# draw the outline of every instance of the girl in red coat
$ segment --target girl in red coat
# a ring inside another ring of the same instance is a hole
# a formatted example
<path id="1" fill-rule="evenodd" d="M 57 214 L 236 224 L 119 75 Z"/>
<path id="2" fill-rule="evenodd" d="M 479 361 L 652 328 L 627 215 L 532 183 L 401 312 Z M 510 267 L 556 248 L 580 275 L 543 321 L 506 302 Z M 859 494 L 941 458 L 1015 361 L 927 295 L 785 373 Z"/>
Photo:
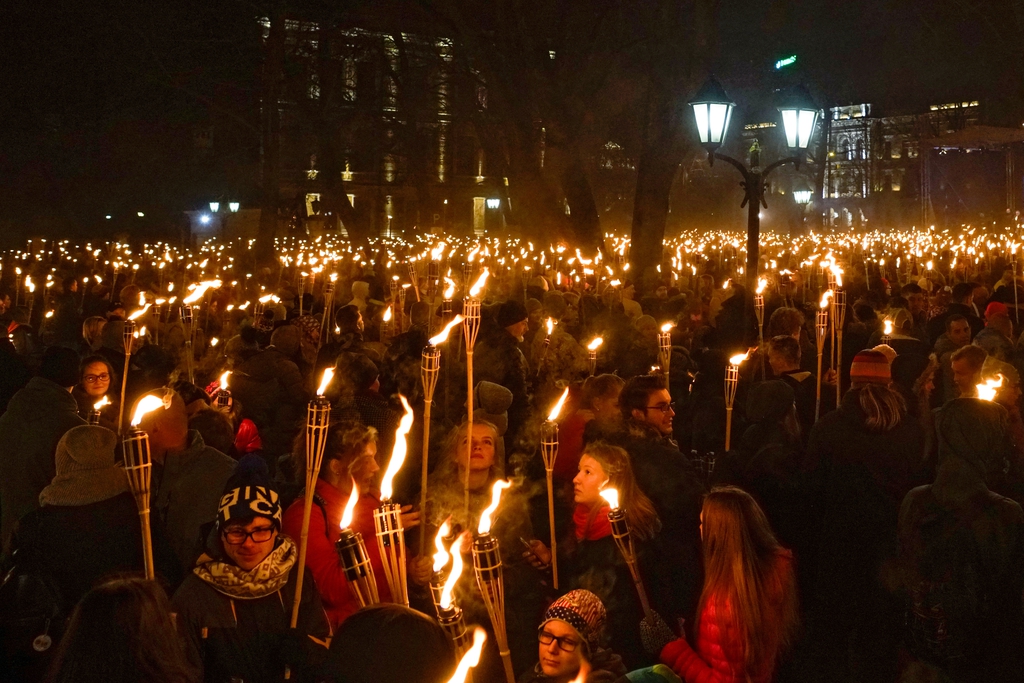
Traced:
<path id="1" fill-rule="evenodd" d="M 670 643 L 661 651 L 661 659 L 688 683 L 770 683 L 778 660 L 791 643 L 798 625 L 798 609 L 791 553 L 779 545 L 762 510 L 751 496 L 738 487 L 714 488 L 705 498 L 701 515 L 701 529 L 705 575 L 704 587 L 700 598 L 695 650 L 683 637 Z"/>

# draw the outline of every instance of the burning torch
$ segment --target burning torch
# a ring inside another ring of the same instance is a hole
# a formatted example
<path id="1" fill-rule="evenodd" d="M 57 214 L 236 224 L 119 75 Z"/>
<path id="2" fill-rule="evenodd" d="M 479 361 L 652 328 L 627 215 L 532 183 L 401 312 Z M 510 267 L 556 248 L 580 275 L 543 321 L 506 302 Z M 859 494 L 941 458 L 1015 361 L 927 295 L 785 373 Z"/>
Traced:
<path id="1" fill-rule="evenodd" d="M 230 409 L 232 402 L 232 395 L 228 387 L 229 378 L 231 373 L 230 371 L 224 371 L 221 375 L 218 381 L 218 392 L 216 396 L 216 405 L 218 409 L 226 410 Z"/>
<path id="2" fill-rule="evenodd" d="M 463 321 L 463 317 L 458 315 L 446 325 L 442 332 L 428 340 L 428 345 L 424 348 L 421 358 L 421 379 L 424 395 L 423 439 L 422 454 L 421 477 L 420 508 L 421 514 L 425 514 L 427 501 L 428 489 L 429 442 L 430 434 L 432 405 L 440 368 L 440 350 L 438 346 L 446 341 L 452 329 Z M 425 525 L 420 526 L 420 548 L 425 548 Z"/>
<path id="3" fill-rule="evenodd" d="M 763 293 L 768 283 L 767 279 L 763 278 L 758 278 L 756 292 L 754 297 L 755 313 L 757 319 L 761 377 L 763 381 L 766 375 L 765 366 L 765 355 L 763 338 L 765 305 Z"/>
<path id="4" fill-rule="evenodd" d="M 592 377 L 596 372 L 597 355 L 598 349 L 603 343 L 603 338 L 600 337 L 596 337 L 589 343 L 587 347 L 589 354 L 589 373 Z"/>
<path id="5" fill-rule="evenodd" d="M 546 420 L 542 425 L 542 454 L 546 475 L 548 499 L 549 524 L 550 534 L 553 584 L 554 589 L 558 590 L 557 538 L 554 513 L 553 469 L 558 453 L 558 444 L 559 428 L 557 420 L 569 393 L 569 389 L 567 386 Z"/>
<path id="6" fill-rule="evenodd" d="M 508 683 L 515 683 L 515 679 L 507 639 L 505 619 L 504 587 L 502 576 L 502 565 L 498 541 L 490 533 L 492 517 L 500 502 L 501 492 L 511 486 L 511 482 L 500 480 L 493 484 L 491 505 L 482 512 L 478 527 L 478 536 L 474 542 L 472 550 L 477 585 L 484 601 L 490 618 L 501 658 L 503 662 Z"/>
<path id="7" fill-rule="evenodd" d="M 300 539 L 296 586 L 291 615 L 291 628 L 296 628 L 299 611 L 307 549 L 308 531 L 315 488 L 319 472 L 321 468 L 328 433 L 331 404 L 323 395 L 333 378 L 335 368 L 326 368 L 323 374 L 322 380 L 315 397 L 308 403 L 307 410 L 306 437 L 306 460 L 303 516 Z M 220 403 L 220 394 L 218 394 L 218 406 Z M 222 380 L 226 381 L 226 376 L 222 376 Z"/>
<path id="8" fill-rule="evenodd" d="M 441 558 L 435 554 L 435 577 L 439 575 L 441 570 L 437 569 L 439 559 L 443 559 L 442 569 L 447 563 L 449 555 L 452 562 L 452 568 L 435 595 L 435 607 L 439 622 L 454 643 L 457 655 L 461 656 L 469 648 L 469 640 L 463 610 L 456 604 L 453 593 L 463 571 L 462 546 L 462 535 L 456 538 L 450 548 L 450 552 L 445 552 L 441 540 L 442 536 L 439 531 L 437 542 L 438 549 L 445 554 Z M 443 532 L 447 524 L 441 528 Z M 432 592 L 436 586 L 432 584 Z"/>
<path id="9" fill-rule="evenodd" d="M 726 369 L 725 382 L 726 419 L 725 436 L 725 451 L 729 452 L 731 441 L 731 436 L 732 416 L 739 378 L 739 366 L 748 359 L 749 351 L 747 353 L 735 355 L 729 359 L 729 364 Z"/>
<path id="10" fill-rule="evenodd" d="M 815 421 L 816 423 L 820 415 L 822 376 L 822 366 L 824 346 L 827 334 L 828 326 L 828 310 L 829 300 L 832 294 L 832 290 L 828 290 L 823 295 L 816 316 L 815 332 L 816 336 L 817 364 L 816 408 L 815 413 Z"/>
<path id="11" fill-rule="evenodd" d="M 883 334 L 881 338 L 881 344 L 889 345 L 891 341 L 891 336 L 893 332 L 893 321 L 887 317 L 883 322 Z"/>
<path id="12" fill-rule="evenodd" d="M 405 396 L 399 394 L 400 401 L 405 411 L 396 430 L 392 454 L 381 482 L 381 505 L 374 511 L 374 522 L 378 547 L 393 600 L 407 606 L 409 605 L 407 581 L 406 548 L 401 516 L 401 506 L 392 502 L 393 488 L 393 480 L 404 463 L 408 449 L 407 436 L 412 428 L 414 413 Z"/>
<path id="13" fill-rule="evenodd" d="M 110 404 L 110 402 L 107 396 L 103 396 L 99 401 L 93 404 L 93 410 L 89 413 L 88 424 L 93 425 L 98 425 L 100 420 L 102 408 Z"/>
<path id="14" fill-rule="evenodd" d="M 469 480 L 470 470 L 469 465 L 472 460 L 474 384 L 473 379 L 473 355 L 481 321 L 481 305 L 479 296 L 485 285 L 489 275 L 489 270 L 485 267 L 480 277 L 470 290 L 463 304 L 464 322 L 463 330 L 465 339 L 467 378 L 467 463 L 465 477 L 464 508 L 466 520 L 469 516 Z"/>
<path id="15" fill-rule="evenodd" d="M 671 322 L 667 322 L 660 327 L 659 338 L 659 359 L 665 378 L 666 388 L 669 388 L 669 381 L 672 343 L 671 336 L 671 331 L 674 326 Z"/>
<path id="16" fill-rule="evenodd" d="M 349 588 L 362 607 L 377 604 L 379 600 L 375 577 L 362 534 L 351 529 L 356 504 L 360 494 L 356 483 L 353 478 L 351 493 L 344 509 L 340 525 L 341 529 L 339 538 L 335 545 Z"/>
<path id="17" fill-rule="evenodd" d="M 150 522 L 150 493 L 152 461 L 148 434 L 139 427 L 144 416 L 154 410 L 161 408 L 167 409 L 172 399 L 169 392 L 164 398 L 151 395 L 144 396 L 138 403 L 130 424 L 132 428 L 123 438 L 122 445 L 126 472 L 130 488 L 134 497 L 140 517 L 146 578 L 152 581 L 155 576 L 153 558 L 153 551 Z"/>

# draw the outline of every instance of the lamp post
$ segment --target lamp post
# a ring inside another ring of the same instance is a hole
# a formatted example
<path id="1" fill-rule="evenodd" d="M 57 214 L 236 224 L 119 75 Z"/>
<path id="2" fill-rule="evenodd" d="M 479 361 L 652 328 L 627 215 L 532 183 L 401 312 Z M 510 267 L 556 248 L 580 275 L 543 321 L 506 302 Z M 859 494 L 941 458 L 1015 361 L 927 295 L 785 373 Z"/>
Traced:
<path id="1" fill-rule="evenodd" d="M 717 158 L 735 167 L 742 174 L 745 194 L 741 207 L 746 206 L 748 210 L 747 259 L 745 272 L 747 291 L 751 293 L 755 291 L 758 275 L 759 255 L 760 207 L 767 208 L 765 197 L 766 180 L 774 170 L 789 162 L 799 167 L 813 135 L 819 114 L 818 109 L 804 86 L 798 86 L 785 96 L 778 106 L 785 132 L 787 146 L 795 155 L 778 160 L 762 168 L 759 147 L 755 144 L 750 151 L 750 166 L 717 151 L 724 141 L 735 105 L 728 96 L 719 82 L 712 75 L 689 103 L 693 110 L 701 144 L 707 151 L 709 165 Z"/>

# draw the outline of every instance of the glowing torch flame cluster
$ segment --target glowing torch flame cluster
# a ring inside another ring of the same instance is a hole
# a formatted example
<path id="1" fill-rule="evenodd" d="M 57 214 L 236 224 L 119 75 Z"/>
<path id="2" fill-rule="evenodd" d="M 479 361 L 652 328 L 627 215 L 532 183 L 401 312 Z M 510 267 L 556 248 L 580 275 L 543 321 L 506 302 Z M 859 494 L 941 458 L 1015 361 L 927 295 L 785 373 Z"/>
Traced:
<path id="1" fill-rule="evenodd" d="M 991 378 L 987 380 L 982 384 L 977 384 L 976 389 L 978 394 L 978 398 L 988 401 L 994 401 L 997 393 L 1003 384 L 1003 374 L 997 374 L 995 378 Z"/>
<path id="2" fill-rule="evenodd" d="M 741 364 L 747 360 L 749 356 L 750 352 L 749 350 L 742 354 L 738 354 L 730 357 L 729 362 L 732 365 L 737 366 Z"/>

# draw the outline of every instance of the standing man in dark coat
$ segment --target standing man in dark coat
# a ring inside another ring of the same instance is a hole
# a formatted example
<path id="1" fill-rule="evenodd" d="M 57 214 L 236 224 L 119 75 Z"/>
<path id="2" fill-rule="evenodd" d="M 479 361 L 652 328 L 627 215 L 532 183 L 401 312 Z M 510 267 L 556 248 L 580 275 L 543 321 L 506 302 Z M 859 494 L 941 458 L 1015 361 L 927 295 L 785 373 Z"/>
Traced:
<path id="1" fill-rule="evenodd" d="M 11 398 L 6 412 L 0 419 L 0 541 L 5 545 L 16 522 L 24 515 L 39 507 L 39 494 L 51 481 L 56 473 L 54 456 L 57 444 L 68 430 L 85 422 L 77 413 L 78 405 L 70 392 L 78 380 L 78 355 L 71 349 L 55 347 L 44 352 L 39 376 L 34 378 Z"/>
<path id="2" fill-rule="evenodd" d="M 504 386 L 512 392 L 513 400 L 508 412 L 509 426 L 504 438 L 509 451 L 515 450 L 518 437 L 528 416 L 530 398 L 527 385 L 528 364 L 519 346 L 529 325 L 529 315 L 524 305 L 517 300 L 509 300 L 501 305 L 497 313 L 497 326 L 489 328 L 475 350 L 474 383 L 486 381 Z"/>
<path id="3" fill-rule="evenodd" d="M 972 398 L 957 398 L 946 404 L 936 416 L 940 463 L 934 484 L 913 489 L 904 499 L 899 516 L 900 555 L 903 583 L 909 597 L 905 641 L 918 659 L 940 669 L 954 681 L 1024 681 L 1024 665 L 1020 643 L 1024 637 L 1024 614 L 1020 600 L 1024 586 L 1024 512 L 1017 503 L 990 491 L 986 482 L 994 475 L 999 476 L 1010 456 L 1008 417 L 1001 405 Z"/>
<path id="4" fill-rule="evenodd" d="M 931 319 L 927 324 L 927 333 L 932 346 L 944 332 L 948 332 L 947 319 L 958 314 L 967 320 L 970 328 L 971 337 L 980 332 L 984 325 L 983 321 L 975 313 L 975 309 L 971 304 L 975 283 L 961 282 L 952 287 L 952 302 L 945 312 Z"/>

